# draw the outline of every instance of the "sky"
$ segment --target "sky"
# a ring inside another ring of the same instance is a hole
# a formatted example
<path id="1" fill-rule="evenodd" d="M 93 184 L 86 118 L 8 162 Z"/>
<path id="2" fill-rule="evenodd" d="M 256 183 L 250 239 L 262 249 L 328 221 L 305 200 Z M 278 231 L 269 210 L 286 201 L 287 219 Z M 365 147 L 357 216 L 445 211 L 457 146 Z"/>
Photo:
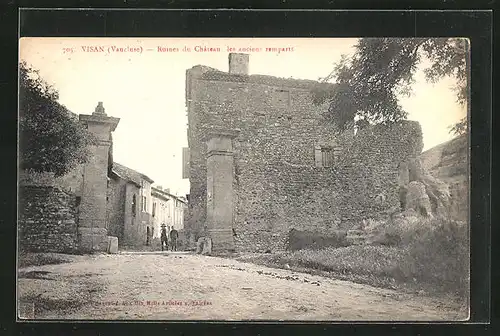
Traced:
<path id="1" fill-rule="evenodd" d="M 228 48 L 260 48 L 260 50 L 250 50 L 249 73 L 269 75 L 280 77 L 317 80 L 328 75 L 343 54 L 352 54 L 357 40 L 350 38 L 263 38 L 257 39 L 197 38 L 22 38 L 20 42 L 20 58 L 40 71 L 40 75 L 59 91 L 59 102 L 76 114 L 92 114 L 99 101 L 103 103 L 107 116 L 121 118 L 117 128 L 113 133 L 113 150 L 114 160 L 150 177 L 159 185 L 178 195 L 189 194 L 189 180 L 182 178 L 182 148 L 187 146 L 187 116 L 185 104 L 185 73 L 187 69 L 200 64 L 228 72 Z M 452 90 L 454 83 L 449 77 L 434 84 L 427 83 L 421 69 L 416 72 L 413 96 L 401 100 L 402 107 L 409 113 L 408 119 L 419 121 L 422 127 L 425 151 L 454 137 L 449 133 L 449 126 L 466 116 L 466 109 L 456 103 L 456 95 Z M 280 52 L 265 52 L 265 48 L 283 48 Z M 219 48 L 221 51 L 206 51 L 206 48 Z"/>

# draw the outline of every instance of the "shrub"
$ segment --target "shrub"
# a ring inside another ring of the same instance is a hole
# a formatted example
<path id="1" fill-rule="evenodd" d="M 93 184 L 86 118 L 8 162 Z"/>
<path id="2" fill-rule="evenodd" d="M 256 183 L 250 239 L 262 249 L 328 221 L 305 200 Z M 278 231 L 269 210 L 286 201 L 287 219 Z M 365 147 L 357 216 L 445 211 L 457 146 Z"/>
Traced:
<path id="1" fill-rule="evenodd" d="M 431 223 L 430 229 L 415 236 L 413 241 L 408 245 L 408 255 L 406 267 L 406 271 L 411 273 L 415 278 L 432 282 L 441 287 L 464 294 L 468 292 L 469 278 L 469 242 L 468 225 L 462 224 L 448 220 L 435 219 Z"/>
<path id="2" fill-rule="evenodd" d="M 87 162 L 90 154 L 89 146 L 95 143 L 96 139 L 94 135 L 85 129 L 79 121 L 78 117 L 58 102 L 59 96 L 58 92 L 41 77 L 38 71 L 22 61 L 19 66 L 19 169 L 24 170 L 29 170 L 41 173 L 53 173 L 55 177 L 63 176 L 79 164 Z"/>
<path id="3" fill-rule="evenodd" d="M 403 213 L 396 214 L 392 219 L 376 229 L 377 235 L 373 242 L 375 244 L 390 246 L 397 246 L 404 247 L 409 245 L 414 240 L 416 236 L 419 236 L 428 231 L 434 224 L 432 219 L 419 216 L 413 211 L 408 210 Z"/>

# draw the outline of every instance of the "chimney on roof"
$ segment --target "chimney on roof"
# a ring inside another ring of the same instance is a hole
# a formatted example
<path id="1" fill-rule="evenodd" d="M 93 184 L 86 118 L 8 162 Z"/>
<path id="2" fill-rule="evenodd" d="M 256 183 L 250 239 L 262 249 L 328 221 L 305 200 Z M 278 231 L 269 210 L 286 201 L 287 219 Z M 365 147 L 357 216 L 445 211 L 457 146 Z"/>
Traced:
<path id="1" fill-rule="evenodd" d="M 104 115 L 104 116 L 106 115 L 105 110 L 103 106 L 103 102 L 98 102 L 98 105 L 96 107 L 94 113 L 93 111 L 93 115 Z"/>
<path id="2" fill-rule="evenodd" d="M 157 185 L 157 189 L 162 190 L 163 190 L 163 187 L 159 185 L 158 187 Z"/>
<path id="3" fill-rule="evenodd" d="M 229 56 L 229 72 L 230 74 L 241 75 L 248 75 L 249 71 L 249 54 L 239 53 L 230 53 Z"/>
<path id="4" fill-rule="evenodd" d="M 170 188 L 166 188 L 164 191 L 168 193 L 170 193 Z"/>

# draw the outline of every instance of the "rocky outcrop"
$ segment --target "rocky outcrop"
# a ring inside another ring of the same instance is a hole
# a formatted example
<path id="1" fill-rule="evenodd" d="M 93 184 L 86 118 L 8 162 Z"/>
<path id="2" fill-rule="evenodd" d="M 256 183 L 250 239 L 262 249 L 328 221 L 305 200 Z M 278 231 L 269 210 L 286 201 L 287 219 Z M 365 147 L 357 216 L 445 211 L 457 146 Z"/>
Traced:
<path id="1" fill-rule="evenodd" d="M 426 190 L 426 186 L 422 182 L 418 181 L 411 181 L 407 186 L 406 194 L 405 199 L 405 210 L 410 209 L 414 210 L 418 213 L 423 216 L 432 216 L 432 212 L 430 200 Z"/>
<path id="2" fill-rule="evenodd" d="M 468 217 L 469 199 L 469 189 L 468 146 L 467 135 L 462 135 L 449 141 L 432 148 L 424 152 L 420 156 L 420 161 L 424 169 L 429 172 L 429 175 L 437 179 L 447 186 L 450 198 L 448 209 L 450 218 L 454 220 L 463 221 L 467 221 Z"/>
<path id="3" fill-rule="evenodd" d="M 440 219 L 450 220 L 459 225 L 463 225 L 467 222 L 468 208 L 468 170 L 467 139 L 464 135 L 448 142 L 435 147 L 418 156 L 400 163 L 398 175 L 400 207 L 387 209 L 387 220 L 370 220 L 362 227 L 367 237 L 365 243 L 372 244 L 397 245 L 401 244 L 406 245 L 412 241 L 416 232 L 429 230 L 438 223 L 444 222 Z"/>
<path id="4" fill-rule="evenodd" d="M 400 166 L 400 174 L 399 179 L 401 211 L 412 209 L 420 215 L 426 217 L 438 216 L 443 217 L 449 216 L 450 196 L 448 186 L 443 182 L 429 174 L 424 168 L 419 158 L 412 158 L 407 162 L 403 162 Z"/>

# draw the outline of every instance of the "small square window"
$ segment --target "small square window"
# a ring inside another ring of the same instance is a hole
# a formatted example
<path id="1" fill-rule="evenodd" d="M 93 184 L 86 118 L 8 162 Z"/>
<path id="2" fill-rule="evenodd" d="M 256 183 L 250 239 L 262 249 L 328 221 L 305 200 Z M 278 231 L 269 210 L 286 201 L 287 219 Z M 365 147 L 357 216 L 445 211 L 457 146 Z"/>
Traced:
<path id="1" fill-rule="evenodd" d="M 316 146 L 315 149 L 315 163 L 316 167 L 332 167 L 334 162 L 334 157 L 335 157 L 333 148 L 328 146 Z"/>
<path id="2" fill-rule="evenodd" d="M 321 149 L 322 159 L 322 166 L 325 167 L 331 167 L 333 163 L 333 150 L 330 148 L 323 148 Z"/>

